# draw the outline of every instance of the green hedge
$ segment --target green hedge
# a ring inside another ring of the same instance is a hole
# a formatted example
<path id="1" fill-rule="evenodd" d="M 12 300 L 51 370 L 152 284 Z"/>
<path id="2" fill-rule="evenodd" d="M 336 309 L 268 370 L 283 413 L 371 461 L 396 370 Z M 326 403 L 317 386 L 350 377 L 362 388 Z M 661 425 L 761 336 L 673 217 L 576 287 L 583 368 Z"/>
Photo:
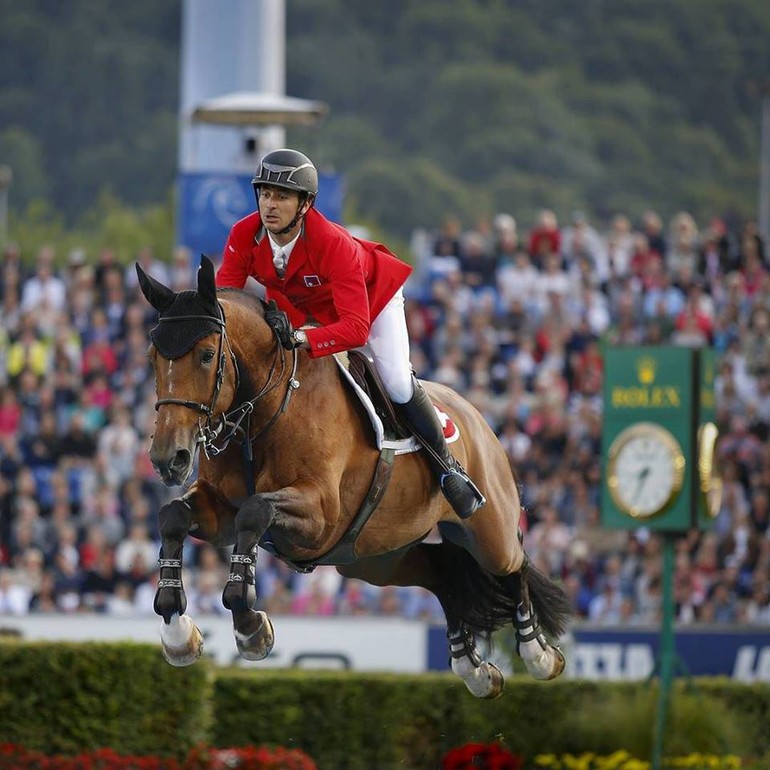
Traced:
<path id="1" fill-rule="evenodd" d="M 196 743 L 207 739 L 211 724 L 212 667 L 204 661 L 185 669 L 172 668 L 162 657 L 159 647 L 135 644 L 24 643 L 3 641 L 0 645 L 0 742 L 14 743 L 49 754 L 71 754 L 102 747 L 110 747 L 122 754 L 182 756 Z"/>
<path id="2" fill-rule="evenodd" d="M 544 683 L 525 676 L 509 678 L 503 697 L 493 701 L 473 699 L 457 676 L 434 673 L 416 676 L 318 672 L 238 670 L 219 671 L 215 682 L 212 742 L 217 746 L 269 743 L 301 748 L 313 757 L 321 770 L 371 770 L 375 768 L 421 770 L 440 766 L 440 757 L 451 748 L 468 742 L 502 739 L 510 750 L 530 758 L 539 753 L 582 753 L 588 751 L 607 754 L 622 748 L 641 758 L 650 758 L 658 687 L 642 682 L 610 683 L 562 680 Z M 665 754 L 680 756 L 694 751 L 770 757 L 770 685 L 741 685 L 725 680 L 699 680 L 693 683 L 677 682 L 673 691 Z"/>
<path id="3" fill-rule="evenodd" d="M 607 753 L 623 748 L 642 758 L 650 755 L 657 689 L 644 682 L 612 683 L 562 680 L 542 684 L 526 676 L 510 677 L 504 695 L 496 701 L 477 700 L 467 692 L 461 680 L 450 674 L 398 675 L 251 669 L 218 669 L 205 659 L 184 670 L 168 666 L 155 645 L 11 643 L 0 643 L 0 740 L 51 753 L 71 754 L 106 746 L 120 753 L 180 757 L 199 741 L 223 748 L 251 745 L 277 745 L 305 750 L 323 770 L 422 770 L 439 766 L 441 756 L 451 748 L 467 742 L 502 739 L 510 750 L 530 757 L 538 753 Z M 665 753 L 678 756 L 694 751 L 770 758 L 770 685 L 699 679 L 692 683 L 677 681 L 673 693 Z"/>

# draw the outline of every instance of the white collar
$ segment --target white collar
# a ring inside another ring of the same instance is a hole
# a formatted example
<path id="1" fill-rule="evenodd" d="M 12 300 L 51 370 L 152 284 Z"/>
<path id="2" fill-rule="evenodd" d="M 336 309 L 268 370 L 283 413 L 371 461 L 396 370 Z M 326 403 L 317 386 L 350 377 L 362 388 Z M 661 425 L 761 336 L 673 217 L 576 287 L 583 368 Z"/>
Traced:
<path id="1" fill-rule="evenodd" d="M 296 236 L 287 244 L 282 246 L 276 243 L 269 231 L 266 231 L 268 236 L 272 251 L 274 256 L 281 250 L 285 256 L 285 259 L 288 261 L 290 255 L 301 233 L 301 228 Z"/>

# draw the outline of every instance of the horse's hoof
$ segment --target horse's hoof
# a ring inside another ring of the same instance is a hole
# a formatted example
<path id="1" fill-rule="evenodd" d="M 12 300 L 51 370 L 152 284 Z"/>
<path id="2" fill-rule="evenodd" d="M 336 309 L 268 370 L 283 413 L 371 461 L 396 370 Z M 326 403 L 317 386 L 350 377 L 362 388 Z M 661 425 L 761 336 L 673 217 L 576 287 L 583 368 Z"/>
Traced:
<path id="1" fill-rule="evenodd" d="M 519 644 L 519 653 L 522 658 L 529 673 L 537 680 L 544 681 L 555 679 L 564 671 L 566 662 L 564 655 L 558 647 L 548 643 L 543 647 L 537 639 Z"/>
<path id="2" fill-rule="evenodd" d="M 184 667 L 192 664 L 201 657 L 203 645 L 203 638 L 197 626 L 186 616 L 182 616 L 189 628 L 187 639 L 180 644 L 177 639 L 172 637 L 179 636 L 175 633 L 170 639 L 168 633 L 164 634 L 165 624 L 161 632 L 162 653 L 166 661 L 171 665 L 177 667 Z"/>
<path id="3" fill-rule="evenodd" d="M 498 667 L 491 663 L 487 663 L 490 677 L 490 688 L 489 693 L 483 696 L 484 699 L 495 699 L 501 696 L 504 690 L 505 684 L 505 679 L 503 674 Z"/>
<path id="4" fill-rule="evenodd" d="M 496 699 L 501 695 L 504 689 L 505 681 L 504 676 L 498 667 L 491 663 L 485 661 L 471 671 L 466 673 L 463 679 L 467 688 L 471 694 L 480 699 Z"/>
<path id="5" fill-rule="evenodd" d="M 564 671 L 566 664 L 566 660 L 564 655 L 558 647 L 551 645 L 551 649 L 553 650 L 555 658 L 552 670 L 550 676 L 547 677 L 547 680 L 551 680 L 560 676 Z"/>
<path id="6" fill-rule="evenodd" d="M 255 613 L 258 626 L 256 631 L 246 634 L 235 630 L 235 636 L 237 648 L 241 657 L 250 661 L 259 661 L 267 657 L 273 648 L 275 640 L 273 624 L 265 612 L 259 611 Z"/>

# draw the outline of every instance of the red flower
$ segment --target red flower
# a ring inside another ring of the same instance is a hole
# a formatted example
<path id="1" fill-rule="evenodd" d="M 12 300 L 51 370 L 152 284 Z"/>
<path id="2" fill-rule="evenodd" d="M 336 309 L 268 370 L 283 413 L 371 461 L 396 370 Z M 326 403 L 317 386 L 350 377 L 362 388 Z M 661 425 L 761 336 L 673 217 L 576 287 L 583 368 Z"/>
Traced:
<path id="1" fill-rule="evenodd" d="M 471 743 L 450 750 L 442 760 L 441 770 L 522 770 L 524 762 L 523 758 L 513 754 L 504 748 L 498 743 L 487 744 Z"/>
<path id="2" fill-rule="evenodd" d="M 0 770 L 317 770 L 317 766 L 308 755 L 297 749 L 250 747 L 230 749 L 212 749 L 200 746 L 190 750 L 182 769 L 174 758 L 124 756 L 118 755 L 111 749 L 107 748 L 74 757 L 49 756 L 10 744 L 0 744 Z"/>

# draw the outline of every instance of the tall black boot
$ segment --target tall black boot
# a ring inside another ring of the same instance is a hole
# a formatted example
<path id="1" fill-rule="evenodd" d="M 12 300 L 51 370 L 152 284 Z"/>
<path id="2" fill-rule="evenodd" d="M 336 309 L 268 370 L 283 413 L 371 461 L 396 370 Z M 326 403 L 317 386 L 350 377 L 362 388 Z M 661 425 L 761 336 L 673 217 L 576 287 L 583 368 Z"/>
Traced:
<path id="1" fill-rule="evenodd" d="M 394 404 L 399 414 L 419 439 L 425 448 L 426 458 L 432 471 L 437 477 L 444 495 L 460 518 L 467 518 L 486 502 L 485 498 L 450 451 L 443 434 L 443 430 L 433 405 L 417 379 L 413 378 L 414 388 L 412 398 L 406 404 Z"/>

